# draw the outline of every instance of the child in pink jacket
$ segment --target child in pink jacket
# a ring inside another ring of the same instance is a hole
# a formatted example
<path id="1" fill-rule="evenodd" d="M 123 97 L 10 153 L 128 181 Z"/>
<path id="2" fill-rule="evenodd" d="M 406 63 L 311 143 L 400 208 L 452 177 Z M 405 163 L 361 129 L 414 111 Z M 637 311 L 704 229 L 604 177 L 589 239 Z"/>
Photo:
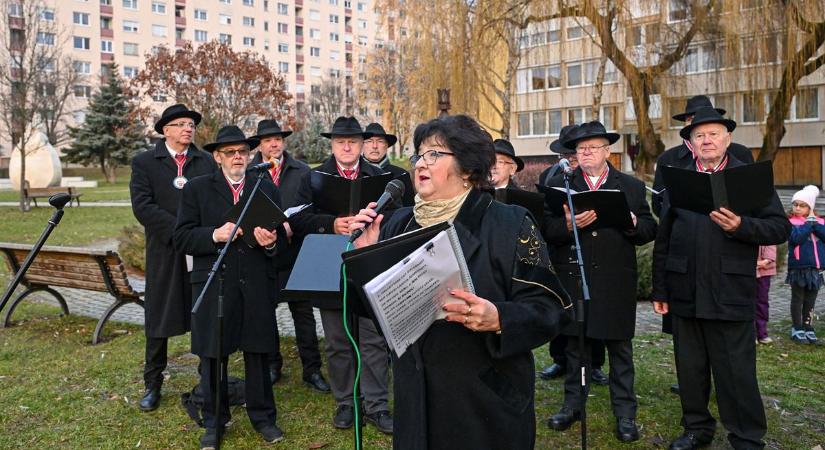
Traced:
<path id="1" fill-rule="evenodd" d="M 757 343 L 768 344 L 773 341 L 768 334 L 767 324 L 769 319 L 769 294 L 771 282 L 771 278 L 777 273 L 776 266 L 776 252 L 777 250 L 775 245 L 760 246 L 757 261 L 757 298 L 754 323 Z"/>

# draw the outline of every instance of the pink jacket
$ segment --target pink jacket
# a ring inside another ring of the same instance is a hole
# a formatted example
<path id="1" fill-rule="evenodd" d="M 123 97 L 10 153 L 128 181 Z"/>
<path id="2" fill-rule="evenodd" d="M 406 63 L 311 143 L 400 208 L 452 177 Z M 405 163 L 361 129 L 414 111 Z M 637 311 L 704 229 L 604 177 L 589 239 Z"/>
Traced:
<path id="1" fill-rule="evenodd" d="M 763 269 L 757 268 L 757 278 L 768 276 L 772 276 L 777 274 L 776 261 L 776 245 L 771 245 L 767 246 L 760 246 L 758 254 L 758 260 L 767 259 L 771 260 L 771 262 L 767 267 Z"/>

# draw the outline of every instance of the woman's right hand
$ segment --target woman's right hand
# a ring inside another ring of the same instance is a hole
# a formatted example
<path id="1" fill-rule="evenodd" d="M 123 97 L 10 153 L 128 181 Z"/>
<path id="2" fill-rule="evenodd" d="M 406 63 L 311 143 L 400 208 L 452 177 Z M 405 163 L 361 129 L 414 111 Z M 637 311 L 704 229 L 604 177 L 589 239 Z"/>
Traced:
<path id="1" fill-rule="evenodd" d="M 377 202 L 372 202 L 367 205 L 367 208 L 361 209 L 358 214 L 352 217 L 349 228 L 350 234 L 359 229 L 365 229 L 362 235 L 354 241 L 355 248 L 359 248 L 374 244 L 378 242 L 380 226 L 384 216 L 375 212 L 373 208 L 377 206 Z"/>

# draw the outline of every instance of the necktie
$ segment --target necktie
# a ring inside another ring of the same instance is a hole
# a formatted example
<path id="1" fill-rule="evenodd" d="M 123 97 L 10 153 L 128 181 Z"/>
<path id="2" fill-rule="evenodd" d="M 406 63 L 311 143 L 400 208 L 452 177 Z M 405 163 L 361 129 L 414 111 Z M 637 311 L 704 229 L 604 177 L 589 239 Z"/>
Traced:
<path id="1" fill-rule="evenodd" d="M 346 178 L 351 179 L 353 179 L 353 176 L 355 172 L 354 169 L 344 169 L 343 172 Z"/>
<path id="2" fill-rule="evenodd" d="M 186 155 L 182 154 L 176 154 L 175 157 L 176 162 L 180 165 L 182 165 L 186 160 Z"/>

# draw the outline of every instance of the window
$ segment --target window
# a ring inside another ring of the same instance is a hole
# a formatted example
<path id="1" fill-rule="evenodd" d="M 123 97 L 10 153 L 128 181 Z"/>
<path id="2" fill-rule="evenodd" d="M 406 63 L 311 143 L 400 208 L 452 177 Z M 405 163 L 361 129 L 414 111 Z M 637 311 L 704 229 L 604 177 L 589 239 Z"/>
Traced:
<path id="1" fill-rule="evenodd" d="M 219 0 L 219 3 L 224 4 L 230 5 L 231 4 L 231 0 Z"/>
<path id="2" fill-rule="evenodd" d="M 668 105 L 670 114 L 668 115 L 672 116 L 680 113 L 684 112 L 686 105 L 687 98 L 672 98 L 668 100 Z M 684 122 L 675 120 L 671 117 L 670 119 L 670 128 L 681 128 L 684 126 Z"/>
<path id="3" fill-rule="evenodd" d="M 277 32 L 281 34 L 288 34 L 288 24 L 279 22 L 277 25 Z"/>
<path id="4" fill-rule="evenodd" d="M 254 24 L 255 22 L 253 17 L 249 17 L 245 16 L 243 18 L 243 25 L 246 26 L 254 27 Z"/>
<path id="5" fill-rule="evenodd" d="M 112 23 L 112 19 L 107 17 L 101 17 L 100 20 L 100 28 L 103 29 L 110 30 L 111 28 Z"/>
<path id="6" fill-rule="evenodd" d="M 574 26 L 568 26 L 566 32 L 567 30 L 567 40 L 571 40 L 578 39 L 583 37 L 583 30 L 581 26 L 577 25 L 572 25 Z"/>
<path id="7" fill-rule="evenodd" d="M 91 97 L 91 86 L 85 85 L 75 85 L 73 86 L 74 96 L 77 97 L 86 98 Z"/>
<path id="8" fill-rule="evenodd" d="M 320 39 L 320 29 L 310 29 L 310 34 L 309 34 L 311 39 Z"/>
<path id="9" fill-rule="evenodd" d="M 340 52 L 336 50 L 331 50 L 330 53 L 330 59 L 336 61 L 340 60 Z"/>
<path id="10" fill-rule="evenodd" d="M 584 63 L 584 84 L 596 84 L 600 64 L 600 60 L 592 60 Z M 603 81 L 605 83 L 617 81 L 617 72 L 615 67 L 610 60 L 605 60 L 604 76 Z"/>
<path id="11" fill-rule="evenodd" d="M 310 56 L 317 57 L 321 56 L 320 55 L 320 48 L 316 47 L 310 47 Z"/>
<path id="12" fill-rule="evenodd" d="M 139 47 L 137 43 L 133 43 L 125 42 L 123 44 L 123 51 L 124 55 L 137 56 L 139 55 Z"/>
<path id="13" fill-rule="evenodd" d="M 530 119 L 531 116 L 530 113 L 519 113 L 518 116 L 518 136 L 527 136 L 531 134 Z"/>
<path id="14" fill-rule="evenodd" d="M 335 32 L 331 32 L 329 36 L 330 41 L 337 42 L 341 39 L 340 38 L 339 33 Z"/>
<path id="15" fill-rule="evenodd" d="M 608 105 L 606 106 L 602 106 L 601 109 L 600 120 L 607 130 L 618 130 L 618 107 L 614 105 Z"/>
<path id="16" fill-rule="evenodd" d="M 367 29 L 367 21 L 362 19 L 359 19 L 357 25 L 359 29 Z"/>
<path id="17" fill-rule="evenodd" d="M 254 0 L 242 0 L 242 4 L 245 6 L 254 6 Z"/>
<path id="18" fill-rule="evenodd" d="M 560 24 L 559 20 L 555 20 L 550 22 L 550 28 L 547 34 L 547 43 L 555 43 L 560 42 L 561 37 Z"/>
<path id="19" fill-rule="evenodd" d="M 559 134 L 562 127 L 562 110 L 552 110 L 548 112 L 549 118 L 549 125 L 548 134 Z"/>
<path id="20" fill-rule="evenodd" d="M 743 115 L 742 120 L 746 123 L 758 123 L 764 121 L 765 118 L 766 108 L 765 98 L 766 96 L 764 92 L 743 93 Z"/>
<path id="21" fill-rule="evenodd" d="M 337 6 L 338 6 L 339 2 L 338 0 L 328 0 L 330 5 Z"/>
<path id="22" fill-rule="evenodd" d="M 309 15 L 311 20 L 320 20 L 320 12 L 317 10 L 310 10 L 310 14 Z"/>
<path id="23" fill-rule="evenodd" d="M 543 31 L 539 32 L 536 32 L 531 35 L 531 44 L 529 45 L 533 46 L 544 45 L 546 42 L 546 33 Z"/>
<path id="24" fill-rule="evenodd" d="M 138 67 L 130 66 L 124 66 L 123 69 L 123 73 L 125 78 L 129 79 L 134 78 L 137 74 L 139 70 Z"/>
<path id="25" fill-rule="evenodd" d="M 156 14 L 166 15 L 166 4 L 162 2 L 154 1 L 152 3 L 152 12 Z"/>
<path id="26" fill-rule="evenodd" d="M 341 73 L 340 70 L 336 69 L 330 69 L 329 72 L 329 76 L 332 78 L 340 78 Z"/>
<path id="27" fill-rule="evenodd" d="M 278 64 L 278 68 L 279 72 L 284 73 L 288 73 L 289 69 L 289 63 L 287 62 L 279 62 Z"/>
<path id="28" fill-rule="evenodd" d="M 123 3 L 123 8 L 136 10 L 138 7 L 138 0 L 123 0 L 122 5 Z"/>
<path id="29" fill-rule="evenodd" d="M 544 67 L 536 67 L 531 70 L 531 83 L 530 90 L 536 91 L 537 90 L 542 90 L 547 88 L 546 81 L 546 71 Z"/>
<path id="30" fill-rule="evenodd" d="M 36 39 L 37 44 L 51 46 L 55 45 L 55 37 L 56 37 L 55 33 L 43 32 L 38 32 Z"/>
<path id="31" fill-rule="evenodd" d="M 334 14 L 330 14 L 329 17 L 329 22 L 331 23 L 335 23 L 335 24 L 339 23 L 339 16 Z"/>
<path id="32" fill-rule="evenodd" d="M 686 51 L 682 61 L 683 69 L 685 73 L 695 73 L 699 71 L 699 49 L 696 47 L 689 47 Z"/>
<path id="33" fill-rule="evenodd" d="M 316 66 L 312 66 L 310 69 L 310 74 L 313 76 L 321 76 L 321 68 Z"/>
<path id="34" fill-rule="evenodd" d="M 101 52 L 106 53 L 113 53 L 113 46 L 112 41 L 108 40 L 102 40 L 101 43 Z"/>
<path id="35" fill-rule="evenodd" d="M 205 10 L 199 9 L 195 9 L 194 12 L 194 16 L 195 20 L 202 21 L 206 21 L 207 19 L 207 11 Z"/>
<path id="36" fill-rule="evenodd" d="M 628 47 L 640 46 L 644 43 L 642 34 L 643 32 L 643 25 L 637 25 L 630 28 L 625 35 L 626 45 Z"/>
<path id="37" fill-rule="evenodd" d="M 289 9 L 289 8 L 288 4 L 280 3 L 278 3 L 277 8 L 278 14 L 284 15 L 288 15 Z"/>
<path id="38" fill-rule="evenodd" d="M 282 43 L 282 42 L 278 44 L 278 52 L 283 53 L 288 53 L 289 49 L 289 45 L 286 43 Z"/>
<path id="39" fill-rule="evenodd" d="M 254 46 L 255 44 L 255 39 L 251 37 L 244 37 L 243 40 L 243 45 L 246 46 Z"/>
<path id="40" fill-rule="evenodd" d="M 90 38 L 86 37 L 73 36 L 73 47 L 76 49 L 90 50 Z"/>
<path id="41" fill-rule="evenodd" d="M 359 2 L 357 4 L 357 11 L 362 12 L 366 11 L 366 4 L 367 3 Z"/>
<path id="42" fill-rule="evenodd" d="M 816 87 L 812 88 L 800 88 L 795 96 L 793 100 L 794 106 L 792 109 L 792 116 L 794 120 L 802 120 L 817 119 L 819 118 L 818 91 Z"/>
<path id="43" fill-rule="evenodd" d="M 100 0 L 100 4 L 102 5 L 111 6 L 112 4 L 112 0 Z"/>
<path id="44" fill-rule="evenodd" d="M 367 60 L 367 59 L 366 55 L 360 54 L 358 56 L 358 63 L 361 64 L 366 64 Z"/>
<path id="45" fill-rule="evenodd" d="M 358 45 L 362 46 L 366 46 L 368 42 L 368 40 L 367 36 L 361 35 L 359 35 L 358 38 Z"/>
<path id="46" fill-rule="evenodd" d="M 779 38 L 778 34 L 773 33 L 768 35 L 748 37 L 742 39 L 743 65 L 765 64 L 778 62 L 779 56 Z"/>
<path id="47" fill-rule="evenodd" d="M 687 3 L 683 0 L 668 0 L 668 19 L 672 22 L 685 20 L 688 18 L 689 14 Z"/>
<path id="48" fill-rule="evenodd" d="M 23 5 L 19 3 L 10 3 L 8 6 L 8 15 L 11 17 L 23 17 Z"/>
<path id="49" fill-rule="evenodd" d="M 208 39 L 208 35 L 207 31 L 203 30 L 195 30 L 194 33 L 194 40 L 197 42 L 206 42 Z"/>
<path id="50" fill-rule="evenodd" d="M 156 25 L 152 25 L 152 35 L 156 37 L 167 37 L 168 33 L 167 31 L 167 27 L 162 25 L 158 25 L 154 24 Z"/>
<path id="51" fill-rule="evenodd" d="M 571 64 L 567 66 L 567 86 L 578 86 L 582 85 L 582 68 L 581 64 Z"/>
<path id="52" fill-rule="evenodd" d="M 219 36 L 219 42 L 223 44 L 226 44 L 231 45 L 231 34 L 220 33 Z"/>
<path id="53" fill-rule="evenodd" d="M 46 21 L 53 22 L 55 19 L 55 13 L 53 9 L 47 8 L 45 8 L 41 10 L 40 16 L 41 20 Z"/>
<path id="54" fill-rule="evenodd" d="M 132 21 L 124 21 L 123 24 L 123 31 L 125 32 L 129 32 L 134 33 L 138 32 L 138 22 Z"/>
<path id="55" fill-rule="evenodd" d="M 86 13 L 77 12 L 73 12 L 73 23 L 76 25 L 88 26 L 89 22 L 90 14 Z"/>
<path id="56" fill-rule="evenodd" d="M 81 74 L 91 74 L 91 63 L 87 61 L 73 61 L 73 68 L 76 73 Z"/>
<path id="57" fill-rule="evenodd" d="M 547 130 L 547 111 L 541 111 L 537 112 L 532 112 L 532 135 L 542 135 L 546 134 Z"/>
<path id="58" fill-rule="evenodd" d="M 219 14 L 219 23 L 223 25 L 231 25 L 231 16 L 226 14 Z"/>
<path id="59" fill-rule="evenodd" d="M 728 118 L 735 119 L 735 114 L 736 109 L 735 107 L 736 99 L 734 94 L 717 94 L 712 97 L 712 104 L 717 108 L 724 109 Z"/>

